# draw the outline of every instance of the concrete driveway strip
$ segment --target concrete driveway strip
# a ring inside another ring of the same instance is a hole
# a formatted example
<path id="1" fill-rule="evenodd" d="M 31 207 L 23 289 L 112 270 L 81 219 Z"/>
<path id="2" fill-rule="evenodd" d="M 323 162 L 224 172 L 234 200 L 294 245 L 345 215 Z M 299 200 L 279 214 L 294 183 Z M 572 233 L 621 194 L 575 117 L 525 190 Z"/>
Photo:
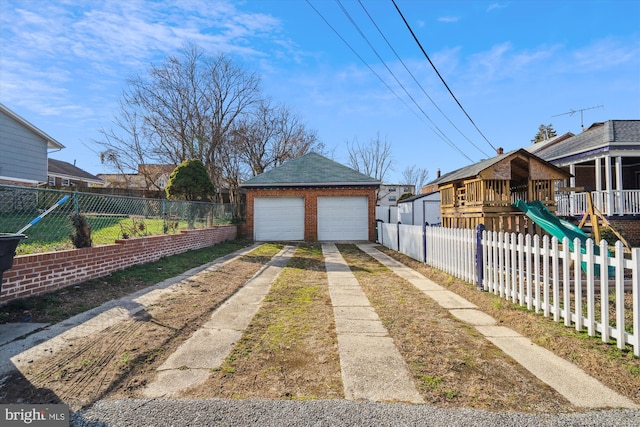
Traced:
<path id="1" fill-rule="evenodd" d="M 386 401 L 399 401 L 415 403 L 425 403 L 416 388 L 410 373 L 402 357 L 369 301 L 362 291 L 358 282 L 334 244 L 326 243 L 322 245 L 328 277 L 329 290 L 334 310 L 342 375 L 346 399 L 353 400 Z"/>
<path id="2" fill-rule="evenodd" d="M 209 320 L 174 352 L 159 368 L 155 380 L 148 385 L 144 392 L 145 397 L 175 397 L 188 388 L 203 382 L 209 377 L 211 369 L 219 367 L 241 337 L 244 330 L 258 310 L 272 283 L 278 276 L 296 250 L 296 246 L 285 246 L 273 259 L 229 299 L 214 312 Z"/>
<path id="3" fill-rule="evenodd" d="M 472 326 L 486 338 L 539 379 L 553 388 L 575 406 L 587 408 L 639 408 L 632 401 L 607 387 L 575 365 L 532 342 L 527 338 L 509 328 L 498 326 L 496 320 L 487 314 L 478 310 L 476 306 L 459 296 L 453 297 L 445 293 L 452 293 L 434 283 L 426 284 L 430 280 L 396 260 L 379 251 L 371 244 L 363 244 L 358 247 L 432 298 L 458 319 Z"/>
<path id="4" fill-rule="evenodd" d="M 128 319 L 145 310 L 147 306 L 172 293 L 179 292 L 185 281 L 190 281 L 192 276 L 216 270 L 249 252 L 259 246 L 255 244 L 229 254 L 201 266 L 196 267 L 176 276 L 119 299 L 110 301 L 100 306 L 77 315 L 54 325 L 49 325 L 38 331 L 17 339 L 8 340 L 0 345 L 0 376 L 14 369 L 20 369 L 34 362 L 68 348 L 70 344 L 83 339 L 92 334 L 97 333 L 117 323 Z"/>

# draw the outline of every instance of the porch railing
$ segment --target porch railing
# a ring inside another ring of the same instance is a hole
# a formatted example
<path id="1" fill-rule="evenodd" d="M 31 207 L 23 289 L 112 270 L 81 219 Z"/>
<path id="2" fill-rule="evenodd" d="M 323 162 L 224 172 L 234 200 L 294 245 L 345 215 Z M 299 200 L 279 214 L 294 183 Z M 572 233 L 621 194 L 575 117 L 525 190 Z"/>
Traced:
<path id="1" fill-rule="evenodd" d="M 591 192 L 592 199 L 595 207 L 606 216 L 640 215 L 640 190 L 624 190 L 620 191 L 595 191 Z M 587 192 L 577 193 L 556 193 L 557 216 L 581 216 L 585 214 L 587 210 Z"/>

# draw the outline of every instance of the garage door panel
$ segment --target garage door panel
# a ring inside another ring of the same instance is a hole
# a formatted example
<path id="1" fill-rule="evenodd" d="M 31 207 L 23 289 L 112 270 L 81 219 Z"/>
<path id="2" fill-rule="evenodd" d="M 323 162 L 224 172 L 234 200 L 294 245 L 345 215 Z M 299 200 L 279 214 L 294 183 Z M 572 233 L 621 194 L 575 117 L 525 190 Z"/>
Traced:
<path id="1" fill-rule="evenodd" d="M 272 197 L 268 198 L 254 198 L 254 238 L 258 241 L 273 241 L 304 240 L 304 199 L 291 197 Z"/>
<path id="2" fill-rule="evenodd" d="M 368 217 L 368 197 L 318 197 L 318 239 L 323 241 L 338 240 L 368 240 L 369 236 Z"/>

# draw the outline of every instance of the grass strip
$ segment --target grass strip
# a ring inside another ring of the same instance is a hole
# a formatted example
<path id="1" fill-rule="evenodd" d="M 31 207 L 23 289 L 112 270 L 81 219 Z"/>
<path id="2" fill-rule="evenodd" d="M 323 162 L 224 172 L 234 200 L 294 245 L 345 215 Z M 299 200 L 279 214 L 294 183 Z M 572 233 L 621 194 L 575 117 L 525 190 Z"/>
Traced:
<path id="1" fill-rule="evenodd" d="M 445 407 L 467 407 L 486 410 L 554 413 L 571 411 L 575 409 L 558 394 L 504 354 L 473 329 L 455 319 L 443 308 L 412 285 L 353 245 L 338 245 L 339 250 L 355 275 L 367 297 L 383 323 L 413 374 L 419 390 L 427 403 Z"/>
<path id="2" fill-rule="evenodd" d="M 473 285 L 418 262 L 402 254 L 383 247 L 377 249 L 419 272 L 428 278 L 463 297 L 476 305 L 478 309 L 495 318 L 500 326 L 508 327 L 529 338 L 535 343 L 572 362 L 610 388 L 640 404 L 640 359 L 634 357 L 630 345 L 622 350 L 612 343 L 603 343 L 600 337 L 589 337 L 585 331 L 579 332 L 572 328 L 565 327 L 563 323 L 554 322 L 552 318 L 546 318 L 538 313 L 532 312 L 491 293 L 478 292 Z"/>
<path id="3" fill-rule="evenodd" d="M 219 369 L 215 370 L 206 384 L 193 391 L 193 397 L 255 398 L 314 399 L 338 398 L 343 396 L 335 326 L 321 246 L 316 244 L 301 244 L 287 265 L 272 285 L 260 308 L 234 349 Z"/>

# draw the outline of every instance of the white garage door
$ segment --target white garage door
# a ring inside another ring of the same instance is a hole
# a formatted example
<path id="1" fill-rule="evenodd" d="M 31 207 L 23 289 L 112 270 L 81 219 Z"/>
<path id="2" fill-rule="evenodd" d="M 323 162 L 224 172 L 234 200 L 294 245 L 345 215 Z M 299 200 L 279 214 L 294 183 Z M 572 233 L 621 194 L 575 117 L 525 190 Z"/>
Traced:
<path id="1" fill-rule="evenodd" d="M 368 197 L 318 197 L 317 201 L 318 205 L 318 239 L 322 241 L 335 241 L 354 240 L 365 241 L 369 239 L 368 230 Z"/>
<path id="2" fill-rule="evenodd" d="M 269 198 L 254 198 L 254 239 L 257 241 L 287 241 L 304 240 L 304 199 L 289 197 L 284 198 L 276 197 Z"/>

